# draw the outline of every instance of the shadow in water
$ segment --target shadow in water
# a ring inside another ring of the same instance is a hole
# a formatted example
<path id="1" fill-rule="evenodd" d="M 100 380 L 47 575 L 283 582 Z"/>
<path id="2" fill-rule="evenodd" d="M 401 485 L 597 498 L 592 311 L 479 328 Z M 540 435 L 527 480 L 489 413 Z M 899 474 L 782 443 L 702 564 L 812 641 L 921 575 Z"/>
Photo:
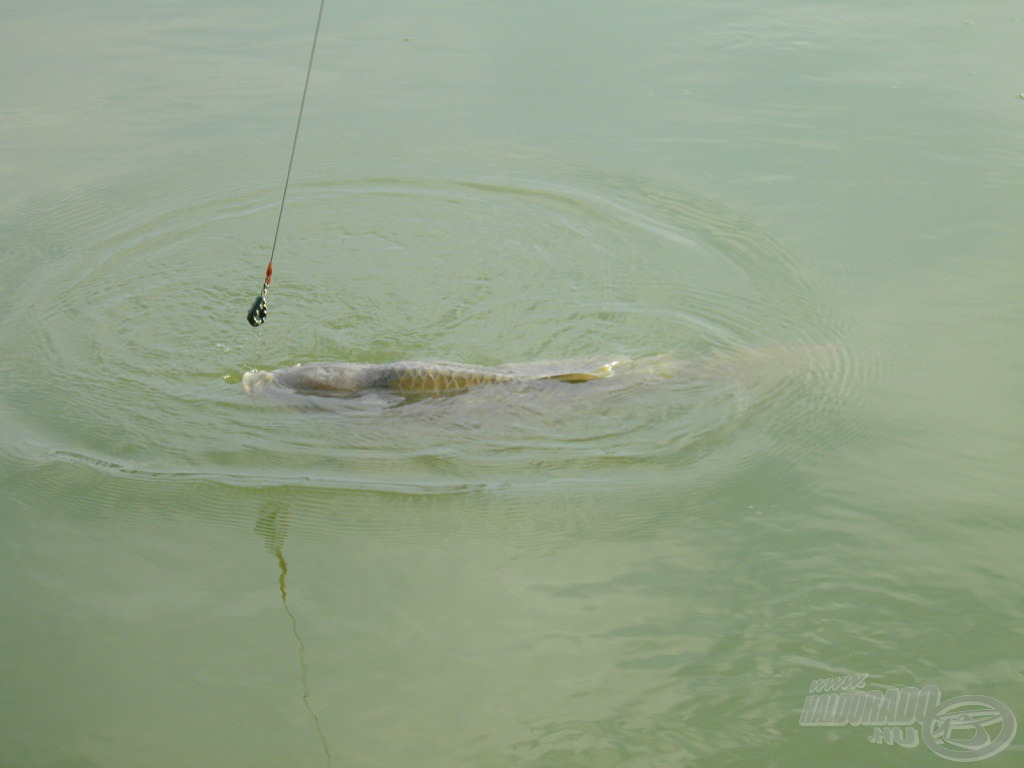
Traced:
<path id="1" fill-rule="evenodd" d="M 284 609 L 290 621 L 293 634 L 298 644 L 298 657 L 303 695 L 303 704 L 309 715 L 321 744 L 328 768 L 332 765 L 330 749 L 322 729 L 319 718 L 313 707 L 308 680 L 308 670 L 305 645 L 299 632 L 297 621 L 287 602 L 287 564 L 283 551 L 287 530 L 288 504 L 281 502 L 272 502 L 264 505 L 253 531 L 263 539 L 268 550 L 276 558 L 279 569 L 279 588 Z"/>

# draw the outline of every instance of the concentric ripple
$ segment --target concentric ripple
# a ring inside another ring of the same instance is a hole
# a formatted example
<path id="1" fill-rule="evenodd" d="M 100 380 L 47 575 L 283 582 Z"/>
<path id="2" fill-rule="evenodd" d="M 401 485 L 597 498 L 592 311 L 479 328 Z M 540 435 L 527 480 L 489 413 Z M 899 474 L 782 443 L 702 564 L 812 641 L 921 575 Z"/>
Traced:
<path id="1" fill-rule="evenodd" d="M 76 202 L 25 212 L 9 224 L 20 253 L 6 257 L 8 316 L 1 332 L 5 355 L 2 406 L 18 437 L 11 448 L 34 460 L 78 461 L 109 471 L 168 478 L 213 477 L 229 483 L 381 488 L 416 493 L 447 492 L 575 477 L 608 482 L 610 471 L 692 466 L 735 438 L 736 426 L 754 412 L 778 420 L 794 418 L 793 397 L 821 367 L 795 351 L 832 340 L 815 308 L 813 291 L 776 241 L 742 218 L 700 199 L 653 188 L 636 180 L 577 174 L 563 185 L 486 180 L 386 179 L 332 180 L 293 186 L 277 252 L 268 323 L 257 333 L 243 317 L 260 284 L 277 192 L 261 189 L 169 209 L 141 200 L 136 211 L 113 211 L 101 189 Z M 400 404 L 374 396 L 329 402 L 330 408 L 298 409 L 251 401 L 237 384 L 243 371 L 318 360 L 436 359 L 482 364 L 601 355 L 618 358 L 712 359 L 740 350 L 751 371 L 717 377 L 638 376 L 607 387 L 489 388 L 457 396 Z M 823 403 L 847 388 L 842 374 L 812 384 Z M 789 350 L 764 366 L 765 356 L 741 350 Z"/>

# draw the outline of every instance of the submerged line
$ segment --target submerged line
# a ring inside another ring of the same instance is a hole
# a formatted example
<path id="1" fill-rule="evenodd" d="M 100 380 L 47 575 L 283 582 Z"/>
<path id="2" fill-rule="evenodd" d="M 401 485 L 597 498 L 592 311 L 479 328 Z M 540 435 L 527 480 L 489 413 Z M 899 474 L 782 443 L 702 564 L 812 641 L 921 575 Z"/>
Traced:
<path id="1" fill-rule="evenodd" d="M 309 685 L 305 646 L 298 629 L 297 621 L 287 602 L 287 563 L 283 554 L 283 548 L 287 532 L 287 524 L 284 519 L 287 514 L 287 504 L 270 503 L 265 506 L 257 522 L 254 531 L 265 541 L 267 548 L 276 558 L 279 568 L 279 589 L 285 611 L 291 623 L 292 632 L 298 644 L 298 657 L 300 669 L 300 677 L 303 693 L 302 702 L 311 719 L 322 747 L 328 768 L 332 765 L 331 753 L 318 716 L 314 710 Z"/>
<path id="2" fill-rule="evenodd" d="M 278 545 L 274 553 L 278 561 L 280 572 L 279 583 L 282 600 L 286 613 L 290 619 L 293 633 L 297 641 L 301 680 L 303 691 L 303 703 L 313 722 L 324 752 L 328 768 L 330 768 L 332 761 L 330 750 L 321 726 L 319 718 L 313 709 L 308 682 L 308 669 L 306 661 L 306 649 L 298 631 L 296 618 L 288 606 L 286 585 L 287 565 L 282 550 L 282 546 Z"/>

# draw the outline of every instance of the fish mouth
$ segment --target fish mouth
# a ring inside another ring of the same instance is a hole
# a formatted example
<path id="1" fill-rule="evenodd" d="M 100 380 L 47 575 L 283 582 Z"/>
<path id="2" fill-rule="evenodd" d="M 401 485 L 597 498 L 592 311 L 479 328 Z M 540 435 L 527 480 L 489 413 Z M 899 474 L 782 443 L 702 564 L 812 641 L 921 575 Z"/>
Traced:
<path id="1" fill-rule="evenodd" d="M 242 383 L 243 389 L 247 394 L 252 395 L 270 383 L 273 379 L 273 373 L 263 370 L 251 370 L 244 373 L 242 377 Z"/>

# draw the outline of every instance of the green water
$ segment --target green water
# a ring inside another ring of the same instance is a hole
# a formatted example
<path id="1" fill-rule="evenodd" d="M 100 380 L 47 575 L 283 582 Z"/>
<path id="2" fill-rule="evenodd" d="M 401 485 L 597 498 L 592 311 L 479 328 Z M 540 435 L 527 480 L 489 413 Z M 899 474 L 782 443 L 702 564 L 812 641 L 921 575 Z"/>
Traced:
<path id="1" fill-rule="evenodd" d="M 865 673 L 867 690 L 937 685 L 943 697 L 990 696 L 1024 719 L 1024 470 L 1024 185 L 1024 15 L 1005 3 L 654 3 L 532 4 L 388 3 L 356 7 L 328 0 L 275 263 L 268 324 L 255 331 L 244 320 L 267 262 L 317 7 L 264 3 L 5 4 L 0 51 L 0 409 L 5 439 L 0 447 L 0 766 L 846 766 L 951 764 L 926 747 L 871 742 L 871 726 L 802 726 L 801 713 L 815 679 Z M 694 358 L 739 353 L 737 376 L 600 390 L 484 391 L 399 405 L 370 396 L 302 409 L 247 398 L 239 383 L 243 371 L 318 360 L 430 359 L 482 364 L 589 356 Z M 809 369 L 798 352 L 818 344 L 835 351 L 827 370 Z M 983 765 L 1019 765 L 1019 738 Z"/>

